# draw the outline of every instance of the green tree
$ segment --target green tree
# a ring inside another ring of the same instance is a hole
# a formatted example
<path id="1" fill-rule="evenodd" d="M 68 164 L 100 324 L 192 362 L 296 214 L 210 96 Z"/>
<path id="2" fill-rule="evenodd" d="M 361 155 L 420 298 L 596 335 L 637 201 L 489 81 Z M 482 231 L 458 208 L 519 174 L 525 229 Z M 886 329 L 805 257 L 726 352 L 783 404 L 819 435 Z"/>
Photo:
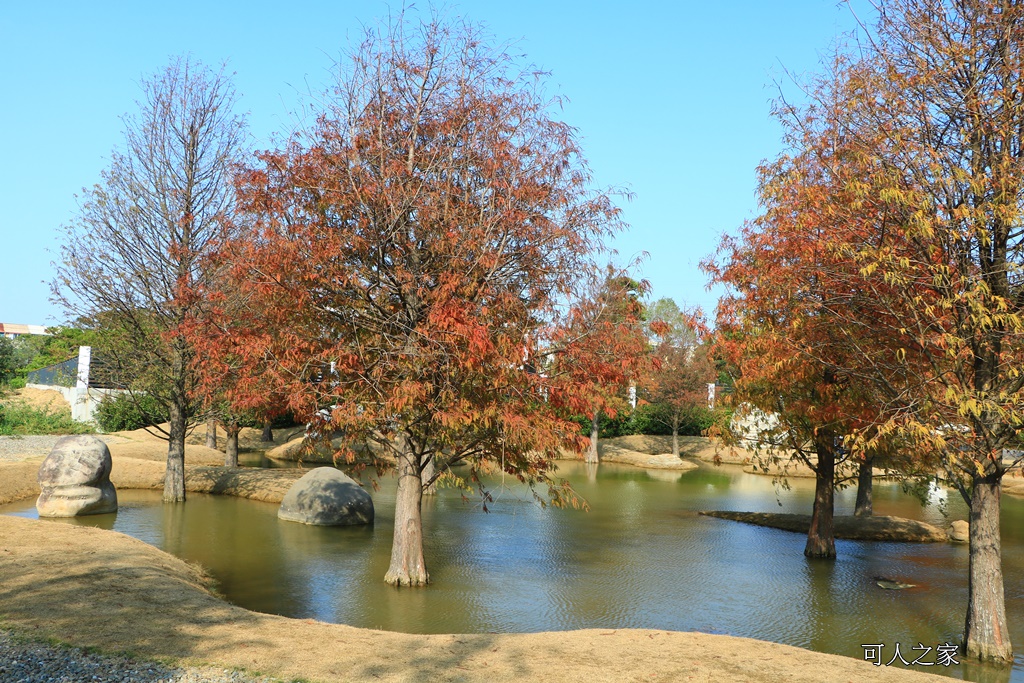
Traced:
<path id="1" fill-rule="evenodd" d="M 15 375 L 18 368 L 17 350 L 13 341 L 5 336 L 0 336 L 0 385 L 7 385 Z"/>

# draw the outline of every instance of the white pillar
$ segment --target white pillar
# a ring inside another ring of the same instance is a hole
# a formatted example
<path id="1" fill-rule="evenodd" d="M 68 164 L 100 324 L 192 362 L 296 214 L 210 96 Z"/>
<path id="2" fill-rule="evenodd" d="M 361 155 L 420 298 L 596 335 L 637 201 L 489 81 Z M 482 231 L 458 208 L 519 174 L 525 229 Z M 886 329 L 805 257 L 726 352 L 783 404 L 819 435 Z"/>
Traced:
<path id="1" fill-rule="evenodd" d="M 76 388 L 84 390 L 88 388 L 91 359 L 91 346 L 79 346 Z"/>

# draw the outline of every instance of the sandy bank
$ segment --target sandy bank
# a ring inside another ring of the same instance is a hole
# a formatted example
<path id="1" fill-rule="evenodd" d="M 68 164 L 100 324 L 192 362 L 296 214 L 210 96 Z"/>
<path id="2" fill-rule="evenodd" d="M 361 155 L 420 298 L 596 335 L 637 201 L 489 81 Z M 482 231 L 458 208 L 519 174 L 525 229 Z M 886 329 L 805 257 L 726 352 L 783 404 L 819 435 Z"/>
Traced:
<path id="1" fill-rule="evenodd" d="M 752 454 L 744 449 L 725 445 L 718 441 L 704 437 L 680 436 L 678 439 L 681 458 L 689 458 L 711 463 L 716 461 L 729 464 L 745 464 L 751 462 Z M 619 453 L 626 451 L 651 455 L 672 454 L 672 437 L 667 435 L 629 435 L 598 440 L 598 457 L 614 462 L 625 462 L 614 458 Z M 613 458 L 605 458 L 607 453 Z"/>
<path id="2" fill-rule="evenodd" d="M 601 461 L 632 465 L 646 469 L 664 469 L 686 471 L 699 467 L 692 459 L 714 462 L 716 453 L 724 463 L 741 464 L 749 461 L 751 455 L 744 450 L 718 446 L 709 439 L 702 437 L 679 437 L 680 457 L 672 455 L 672 438 L 667 436 L 631 435 L 599 440 L 598 452 Z M 289 440 L 267 451 L 266 456 L 271 459 L 287 461 L 300 461 L 304 463 L 330 463 L 333 459 L 333 450 L 324 444 L 307 444 L 303 442 L 301 433 L 293 432 L 286 436 Z M 579 455 L 567 452 L 563 455 L 565 459 L 581 459 Z M 332 444 L 335 449 L 341 445 L 341 440 L 335 439 Z"/>
<path id="3" fill-rule="evenodd" d="M 599 449 L 599 457 L 602 462 L 625 464 L 646 469 L 660 469 L 678 471 L 687 471 L 699 468 L 698 463 L 688 460 L 684 460 L 670 452 L 649 453 L 618 447 L 610 443 Z"/>
<path id="4" fill-rule="evenodd" d="M 300 470 L 285 470 L 238 468 L 228 468 L 191 463 L 186 455 L 186 491 L 201 493 L 214 493 L 249 498 L 266 502 L 280 502 L 288 489 L 305 472 Z M 111 481 L 117 489 L 147 489 L 162 490 L 166 463 L 153 459 L 145 460 L 119 455 L 112 455 L 113 462 Z M 34 457 L 23 461 L 0 463 L 0 505 L 23 499 L 38 496 L 40 491 L 37 481 L 37 472 L 43 457 Z"/>

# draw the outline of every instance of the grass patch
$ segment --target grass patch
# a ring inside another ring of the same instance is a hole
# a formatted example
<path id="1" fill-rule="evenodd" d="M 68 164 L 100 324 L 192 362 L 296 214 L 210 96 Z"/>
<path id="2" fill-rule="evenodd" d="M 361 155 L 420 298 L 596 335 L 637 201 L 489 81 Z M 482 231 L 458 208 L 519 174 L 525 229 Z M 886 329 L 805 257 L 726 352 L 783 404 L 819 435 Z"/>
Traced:
<path id="1" fill-rule="evenodd" d="M 18 401 L 11 401 L 0 405 L 0 436 L 15 435 L 55 435 L 95 433 L 95 428 L 88 424 L 79 423 L 72 420 L 70 410 L 50 410 L 35 408 Z"/>

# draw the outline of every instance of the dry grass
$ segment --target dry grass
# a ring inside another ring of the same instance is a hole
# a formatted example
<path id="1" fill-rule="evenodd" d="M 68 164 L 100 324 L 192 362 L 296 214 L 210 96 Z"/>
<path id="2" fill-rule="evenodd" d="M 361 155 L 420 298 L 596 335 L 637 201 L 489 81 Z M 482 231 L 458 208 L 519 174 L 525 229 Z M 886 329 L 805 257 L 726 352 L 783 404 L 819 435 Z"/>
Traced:
<path id="1" fill-rule="evenodd" d="M 13 392 L 13 394 L 10 400 L 17 401 L 36 409 L 57 412 L 71 411 L 71 406 L 59 391 L 51 390 L 42 390 L 28 387 L 24 387 Z"/>

